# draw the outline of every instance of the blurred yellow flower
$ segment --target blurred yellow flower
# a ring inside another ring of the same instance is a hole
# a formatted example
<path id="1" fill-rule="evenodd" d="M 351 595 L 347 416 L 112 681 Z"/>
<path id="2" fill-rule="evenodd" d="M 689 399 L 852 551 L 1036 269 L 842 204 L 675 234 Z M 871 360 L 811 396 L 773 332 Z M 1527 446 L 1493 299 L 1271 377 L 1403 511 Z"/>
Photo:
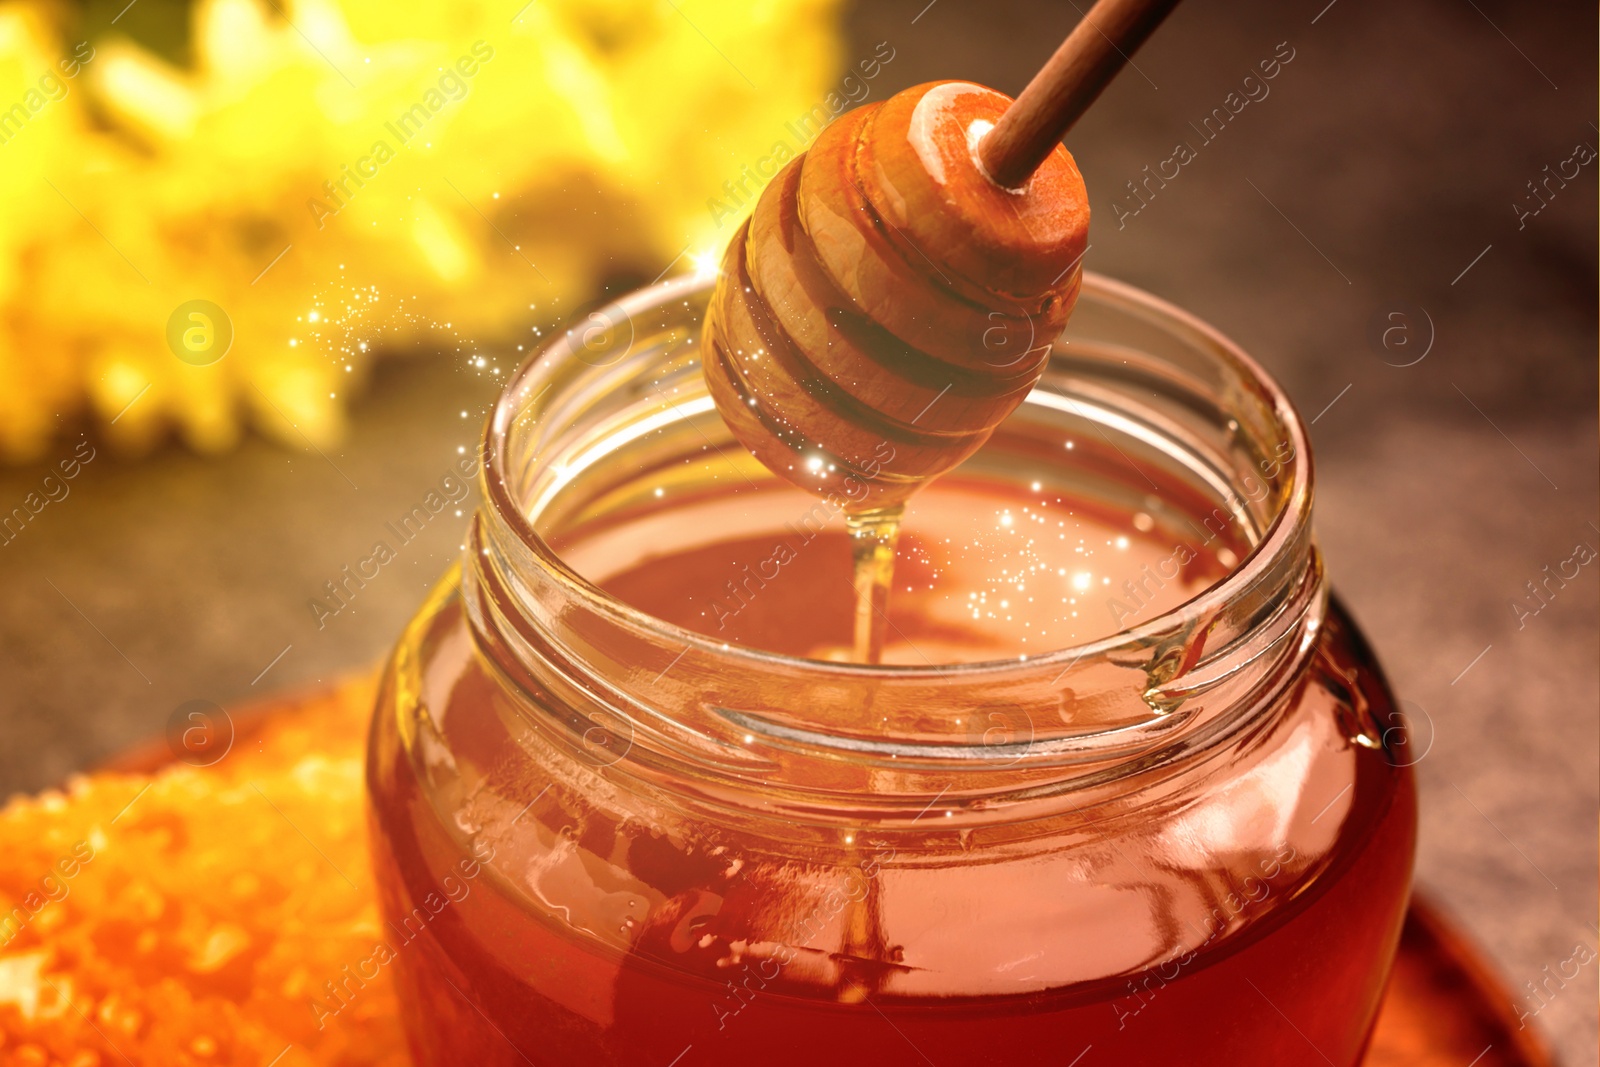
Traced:
<path id="1" fill-rule="evenodd" d="M 192 9 L 192 68 L 180 68 L 119 35 L 77 42 L 54 21 L 55 6 L 0 2 L 0 316 L 0 458 L 33 458 L 76 416 L 87 413 L 113 445 L 146 448 L 173 427 L 197 450 L 228 448 L 247 423 L 298 447 L 327 445 L 341 434 L 343 401 L 374 355 L 448 323 L 448 347 L 498 344 L 559 317 L 618 274 L 647 278 L 685 252 L 715 248 L 733 231 L 709 214 L 706 202 L 825 94 L 839 59 L 833 0 L 550 0 L 437 4 L 367 0 L 202 0 Z M 195 300 L 219 306 L 228 322 L 194 317 Z"/>

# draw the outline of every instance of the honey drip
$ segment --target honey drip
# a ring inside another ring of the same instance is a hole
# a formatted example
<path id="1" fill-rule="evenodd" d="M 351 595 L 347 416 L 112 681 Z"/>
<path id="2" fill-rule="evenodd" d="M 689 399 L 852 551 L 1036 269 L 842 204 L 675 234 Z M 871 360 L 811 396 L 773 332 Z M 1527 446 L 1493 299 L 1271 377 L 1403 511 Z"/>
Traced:
<path id="1" fill-rule="evenodd" d="M 851 544 L 855 598 L 853 661 L 877 665 L 882 659 L 888 626 L 888 603 L 893 580 L 897 541 L 905 505 L 846 512 L 845 518 Z M 850 903 L 840 959 L 841 975 L 838 997 L 844 1003 L 860 1003 L 879 990 L 887 974 L 888 951 L 881 922 L 881 888 L 876 879 L 871 879 L 864 899 Z"/>
<path id="2" fill-rule="evenodd" d="M 896 547 L 904 505 L 848 512 L 845 517 L 852 550 L 855 605 L 853 636 L 853 660 L 860 663 L 875 664 L 881 662 L 888 625 L 888 601 L 893 579 Z"/>

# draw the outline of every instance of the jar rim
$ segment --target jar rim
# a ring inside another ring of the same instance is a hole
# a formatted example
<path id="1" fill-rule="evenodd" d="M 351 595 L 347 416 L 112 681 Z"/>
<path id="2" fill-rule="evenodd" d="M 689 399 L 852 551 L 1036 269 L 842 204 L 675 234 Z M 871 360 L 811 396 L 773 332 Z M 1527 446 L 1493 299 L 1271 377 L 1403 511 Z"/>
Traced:
<path id="1" fill-rule="evenodd" d="M 1284 389 L 1234 341 L 1194 315 L 1139 288 L 1092 271 L 1084 271 L 1083 296 L 1097 298 L 1183 333 L 1232 365 L 1268 399 L 1270 408 L 1293 452 L 1283 465 L 1287 487 L 1282 504 L 1250 550 L 1228 573 L 1179 604 L 1139 624 L 1093 640 L 1022 657 L 936 664 L 867 664 L 819 660 L 727 643 L 649 614 L 608 593 L 572 568 L 546 541 L 513 493 L 506 475 L 509 438 L 543 365 L 574 354 L 571 329 L 529 357 L 514 373 L 492 411 L 483 440 L 485 502 L 528 549 L 587 609 L 608 615 L 654 635 L 755 668 L 780 668 L 806 676 L 908 680 L 972 681 L 984 675 L 1024 666 L 1036 670 L 1053 666 L 1065 670 L 1131 645 L 1147 645 L 1183 626 L 1184 621 L 1208 615 L 1263 584 L 1288 556 L 1303 552 L 1311 515 L 1313 468 L 1305 424 Z M 652 308 L 693 297 L 712 286 L 716 279 L 689 273 L 627 294 L 595 313 L 629 321 Z"/>

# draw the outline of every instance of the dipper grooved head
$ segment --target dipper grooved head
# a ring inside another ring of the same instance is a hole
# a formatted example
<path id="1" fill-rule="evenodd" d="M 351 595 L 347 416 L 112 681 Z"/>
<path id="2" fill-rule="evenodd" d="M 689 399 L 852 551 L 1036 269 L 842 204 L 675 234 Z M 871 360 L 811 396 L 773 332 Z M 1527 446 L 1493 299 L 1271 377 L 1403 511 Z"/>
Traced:
<path id="1" fill-rule="evenodd" d="M 854 507 L 900 504 L 922 484 L 954 467 L 976 451 L 1037 382 L 1079 292 L 1089 213 L 1083 181 L 1068 151 L 1058 145 L 1021 190 L 1001 189 L 982 170 L 976 146 L 1012 101 L 996 91 L 962 81 L 923 84 L 844 115 L 774 178 L 727 249 L 704 331 L 704 368 L 712 396 L 735 436 L 773 472 L 819 495 L 839 493 Z"/>

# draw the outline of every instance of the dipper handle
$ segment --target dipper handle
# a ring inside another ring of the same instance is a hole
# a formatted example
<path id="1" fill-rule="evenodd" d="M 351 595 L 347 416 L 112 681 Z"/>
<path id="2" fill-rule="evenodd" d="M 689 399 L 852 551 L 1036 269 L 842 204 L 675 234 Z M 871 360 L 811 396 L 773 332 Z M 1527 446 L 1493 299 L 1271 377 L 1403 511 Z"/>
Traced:
<path id="1" fill-rule="evenodd" d="M 1148 37 L 1176 5 L 1179 0 L 1098 0 L 982 141 L 978 153 L 989 177 L 1005 188 L 1020 188 Z"/>

